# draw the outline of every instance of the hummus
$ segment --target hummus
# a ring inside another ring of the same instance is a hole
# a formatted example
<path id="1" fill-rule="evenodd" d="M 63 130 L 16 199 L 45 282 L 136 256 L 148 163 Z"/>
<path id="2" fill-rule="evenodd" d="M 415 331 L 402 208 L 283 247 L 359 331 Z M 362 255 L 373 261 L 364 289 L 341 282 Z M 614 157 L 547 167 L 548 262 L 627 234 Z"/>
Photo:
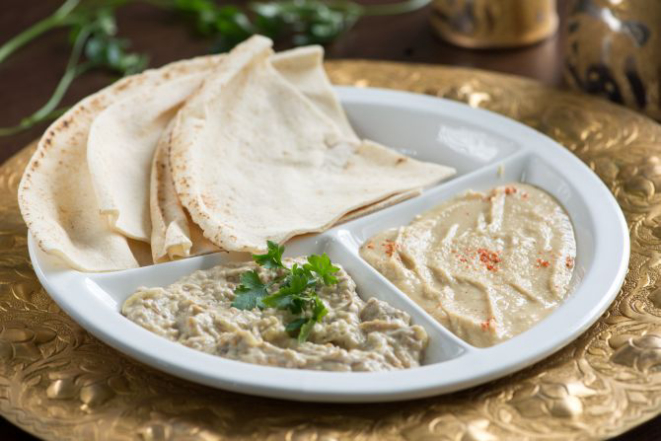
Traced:
<path id="1" fill-rule="evenodd" d="M 141 288 L 124 302 L 121 312 L 128 318 L 143 327 L 163 337 L 201 351 L 227 358 L 257 364 L 290 368 L 335 371 L 380 371 L 415 367 L 420 365 L 429 338 L 422 327 L 412 324 L 408 314 L 374 298 L 365 302 L 357 295 L 355 283 L 342 268 L 336 273 L 337 285 L 319 287 L 316 291 L 328 310 L 321 323 L 316 323 L 306 342 L 300 343 L 285 331 L 285 326 L 295 318 L 287 311 L 272 309 L 239 310 L 231 306 L 241 273 L 256 270 L 265 284 L 278 276 L 277 270 L 266 269 L 251 262 L 243 262 L 217 266 L 208 270 L 198 271 L 165 288 Z M 290 266 L 295 262 L 302 264 L 304 260 L 284 259 L 285 265 Z"/>
<path id="2" fill-rule="evenodd" d="M 473 346 L 487 347 L 508 339 L 528 329 L 555 309 L 567 296 L 573 270 L 576 246 L 572 224 L 565 211 L 552 196 L 532 186 L 518 183 L 495 188 L 488 193 L 470 192 L 449 201 L 416 218 L 410 225 L 381 232 L 362 245 L 360 252 L 362 257 L 449 330 Z"/>

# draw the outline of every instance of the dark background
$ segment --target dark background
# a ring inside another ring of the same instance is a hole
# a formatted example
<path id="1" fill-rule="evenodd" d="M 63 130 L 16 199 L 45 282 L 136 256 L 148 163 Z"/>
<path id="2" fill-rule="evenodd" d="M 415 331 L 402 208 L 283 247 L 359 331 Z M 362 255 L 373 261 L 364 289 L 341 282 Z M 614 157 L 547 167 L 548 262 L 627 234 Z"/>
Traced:
<path id="1" fill-rule="evenodd" d="M 453 65 L 500 71 L 534 78 L 546 84 L 562 87 L 563 25 L 567 1 L 558 0 L 561 20 L 560 33 L 537 45 L 518 49 L 502 50 L 468 50 L 455 47 L 439 40 L 434 34 L 428 21 L 429 7 L 412 13 L 391 17 L 368 17 L 363 19 L 350 31 L 327 49 L 327 58 L 370 59 Z M 23 117 L 32 113 L 47 100 L 62 75 L 70 51 L 66 31 L 55 29 L 10 57 L 0 68 L 0 126 L 14 126 Z M 118 14 L 119 35 L 131 39 L 133 50 L 150 54 L 150 67 L 157 67 L 171 61 L 207 53 L 211 45 L 209 40 L 198 38 L 172 14 L 143 3 L 136 3 L 121 8 Z M 31 24 L 48 15 L 60 5 L 63 0 L 0 0 L 0 43 L 4 42 Z M 116 77 L 102 72 L 90 72 L 75 81 L 62 104 L 71 105 L 87 95 L 109 84 Z M 44 123 L 23 133 L 8 137 L 0 137 L 0 163 L 40 136 L 49 123 Z M 661 417 L 617 438 L 618 441 L 661 440 Z M 0 418 L 0 439 L 4 441 L 35 439 Z"/>

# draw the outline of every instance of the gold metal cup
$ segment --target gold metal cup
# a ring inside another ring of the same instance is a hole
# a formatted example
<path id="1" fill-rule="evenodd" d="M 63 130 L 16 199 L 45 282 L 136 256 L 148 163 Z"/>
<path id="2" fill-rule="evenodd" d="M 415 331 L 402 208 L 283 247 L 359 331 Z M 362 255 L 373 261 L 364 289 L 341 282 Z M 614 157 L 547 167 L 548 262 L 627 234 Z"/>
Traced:
<path id="1" fill-rule="evenodd" d="M 567 37 L 565 51 L 564 78 L 569 85 L 590 93 L 603 95 L 610 100 L 633 108 L 661 121 L 661 0 L 573 0 L 570 5 L 567 23 Z"/>
<path id="2" fill-rule="evenodd" d="M 554 34 L 558 27 L 558 18 L 555 0 L 434 0 L 431 21 L 436 33 L 445 40 L 458 46 L 470 48 L 506 48 L 530 45 L 545 39 Z"/>

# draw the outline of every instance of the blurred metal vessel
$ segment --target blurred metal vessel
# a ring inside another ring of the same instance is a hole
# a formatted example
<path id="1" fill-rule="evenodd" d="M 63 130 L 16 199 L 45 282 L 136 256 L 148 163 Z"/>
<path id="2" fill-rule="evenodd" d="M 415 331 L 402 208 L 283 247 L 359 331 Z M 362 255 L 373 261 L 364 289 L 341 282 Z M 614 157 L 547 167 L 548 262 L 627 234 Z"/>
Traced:
<path id="1" fill-rule="evenodd" d="M 603 95 L 612 101 L 626 105 L 661 121 L 660 87 L 661 67 L 661 0 L 572 0 L 569 9 L 565 55 L 564 78 L 569 85 L 590 93 Z"/>
<path id="2" fill-rule="evenodd" d="M 503 48 L 524 46 L 536 43 L 547 38 L 556 32 L 558 25 L 558 18 L 555 0 L 434 0 L 431 20 L 436 33 L 445 40 L 456 45 L 469 48 Z"/>

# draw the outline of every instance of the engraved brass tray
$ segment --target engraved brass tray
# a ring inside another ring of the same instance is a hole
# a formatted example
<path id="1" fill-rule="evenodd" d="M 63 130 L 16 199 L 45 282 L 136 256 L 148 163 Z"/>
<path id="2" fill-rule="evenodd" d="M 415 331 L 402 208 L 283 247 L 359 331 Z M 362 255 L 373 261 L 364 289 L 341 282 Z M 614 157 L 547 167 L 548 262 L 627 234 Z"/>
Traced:
<path id="1" fill-rule="evenodd" d="M 37 282 L 26 251 L 26 228 L 18 212 L 16 193 L 19 179 L 35 145 L 26 148 L 0 167 L 0 414 L 19 427 L 44 439 L 246 440 L 437 440 L 492 441 L 498 439 L 560 440 L 606 438 L 623 432 L 661 413 L 661 282 L 658 268 L 661 263 L 661 158 L 661 125 L 631 111 L 585 95 L 548 88 L 528 79 L 468 69 L 362 61 L 327 62 L 327 69 L 335 84 L 394 88 L 455 99 L 507 115 L 549 135 L 574 152 L 594 169 L 616 196 L 630 225 L 632 253 L 626 282 L 612 307 L 593 327 L 571 345 L 534 366 L 509 377 L 467 391 L 423 400 L 385 404 L 355 405 L 297 403 L 224 392 L 180 380 L 141 365 L 99 342 L 59 310 Z"/>

